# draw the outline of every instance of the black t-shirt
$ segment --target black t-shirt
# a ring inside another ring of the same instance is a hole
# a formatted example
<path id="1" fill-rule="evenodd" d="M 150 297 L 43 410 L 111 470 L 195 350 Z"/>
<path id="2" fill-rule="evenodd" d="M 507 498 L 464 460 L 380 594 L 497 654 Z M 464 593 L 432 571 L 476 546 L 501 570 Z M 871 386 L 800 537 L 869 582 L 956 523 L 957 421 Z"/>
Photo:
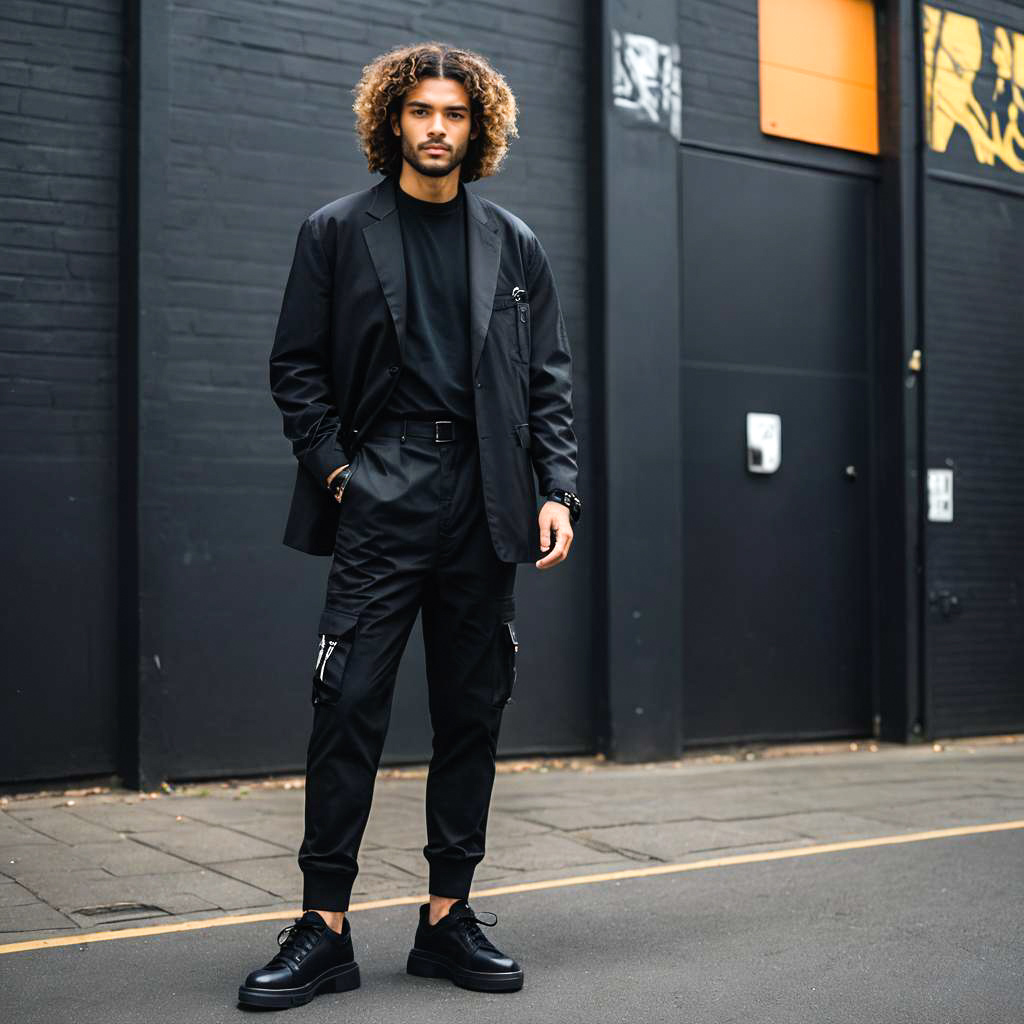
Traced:
<path id="1" fill-rule="evenodd" d="M 396 182 L 396 199 L 402 232 L 407 284 L 407 325 L 400 376 L 382 415 L 426 419 L 475 419 L 471 369 L 465 187 L 460 181 L 456 197 L 441 203 L 422 200 L 406 193 Z"/>

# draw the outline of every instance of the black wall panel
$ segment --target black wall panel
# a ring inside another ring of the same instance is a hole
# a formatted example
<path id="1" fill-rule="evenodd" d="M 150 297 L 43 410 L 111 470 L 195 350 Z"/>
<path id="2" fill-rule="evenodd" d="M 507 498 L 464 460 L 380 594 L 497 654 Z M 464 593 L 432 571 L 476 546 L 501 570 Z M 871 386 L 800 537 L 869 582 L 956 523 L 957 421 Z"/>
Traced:
<path id="1" fill-rule="evenodd" d="M 70 4 L 25 1 L 0 5 L 0 264 L 0 474 L 4 483 L 4 508 L 0 523 L 0 557 L 4 603 L 0 634 L 4 656 L 0 780 L 15 781 L 109 773 L 116 768 L 115 573 L 117 282 L 121 63 L 120 0 Z"/>
<path id="2" fill-rule="evenodd" d="M 870 257 L 874 244 L 875 186 L 868 180 L 716 154 L 686 151 L 681 165 L 683 334 L 681 343 L 684 576 L 683 731 L 688 743 L 826 736 L 862 736 L 870 733 L 872 716 L 868 515 L 873 469 L 869 455 L 869 353 L 876 329 Z M 781 416 L 781 465 L 773 474 L 752 474 L 746 468 L 746 412 L 771 412 Z"/>
<path id="3" fill-rule="evenodd" d="M 958 609 L 946 617 L 940 601 L 929 605 L 926 622 L 930 735 L 961 735 L 1024 729 L 1024 416 L 1024 291 L 1020 288 L 1024 213 L 1024 197 L 931 180 L 927 187 L 925 350 L 928 466 L 953 470 L 953 522 L 929 522 L 926 534 L 928 594 L 954 593 Z"/>
<path id="4" fill-rule="evenodd" d="M 758 1 L 679 0 L 682 109 L 681 166 L 680 340 L 683 573 L 682 729 L 687 744 L 787 737 L 867 734 L 872 729 L 874 664 L 870 586 L 873 545 L 869 512 L 875 465 L 870 441 L 872 352 L 878 330 L 875 288 L 878 159 L 868 155 L 766 135 L 759 128 Z M 746 411 L 776 412 L 782 416 L 782 466 L 777 475 L 756 477 L 744 464 Z M 844 476 L 845 465 L 855 466 L 856 477 Z"/>

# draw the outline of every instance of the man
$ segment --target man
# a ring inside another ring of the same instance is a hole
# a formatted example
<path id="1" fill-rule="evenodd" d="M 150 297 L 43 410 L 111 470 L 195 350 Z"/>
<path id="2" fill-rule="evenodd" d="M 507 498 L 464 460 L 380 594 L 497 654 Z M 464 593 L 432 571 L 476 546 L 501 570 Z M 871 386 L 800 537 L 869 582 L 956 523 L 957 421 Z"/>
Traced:
<path id="1" fill-rule="evenodd" d="M 483 858 L 499 727 L 516 679 L 515 576 L 519 561 L 547 569 L 567 558 L 579 512 L 569 346 L 550 267 L 536 236 L 521 219 L 465 188 L 465 183 L 496 173 L 515 130 L 516 100 L 502 78 L 480 55 L 433 42 L 390 51 L 366 67 L 356 90 L 357 131 L 371 171 L 386 175 L 376 186 L 338 199 L 309 215 L 300 228 L 270 361 L 270 385 L 299 465 L 283 543 L 310 553 L 332 555 L 312 677 L 313 725 L 308 747 L 304 837 L 298 857 L 304 883 L 303 914 L 279 934 L 280 952 L 241 986 L 238 999 L 245 1004 L 285 1007 L 360 985 L 347 912 L 389 717 L 397 668 L 418 611 L 422 615 L 433 744 L 426 794 L 429 902 L 422 904 L 406 970 L 485 992 L 521 989 L 523 969 L 487 939 L 468 900 L 474 869 Z M 538 512 L 534 472 L 545 500 Z"/>

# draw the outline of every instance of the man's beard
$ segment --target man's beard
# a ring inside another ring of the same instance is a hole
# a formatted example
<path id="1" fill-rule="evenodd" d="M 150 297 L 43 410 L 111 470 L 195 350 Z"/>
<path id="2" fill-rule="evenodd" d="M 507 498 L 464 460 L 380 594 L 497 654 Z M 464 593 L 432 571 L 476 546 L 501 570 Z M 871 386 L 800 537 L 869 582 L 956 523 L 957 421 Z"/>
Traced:
<path id="1" fill-rule="evenodd" d="M 433 161 L 429 163 L 423 162 L 419 151 L 408 141 L 406 137 L 402 135 L 401 140 L 403 157 L 415 170 L 425 176 L 436 177 L 443 177 L 455 170 L 464 161 L 468 148 L 468 142 L 460 149 L 454 150 L 449 147 L 449 160 L 445 163 Z"/>

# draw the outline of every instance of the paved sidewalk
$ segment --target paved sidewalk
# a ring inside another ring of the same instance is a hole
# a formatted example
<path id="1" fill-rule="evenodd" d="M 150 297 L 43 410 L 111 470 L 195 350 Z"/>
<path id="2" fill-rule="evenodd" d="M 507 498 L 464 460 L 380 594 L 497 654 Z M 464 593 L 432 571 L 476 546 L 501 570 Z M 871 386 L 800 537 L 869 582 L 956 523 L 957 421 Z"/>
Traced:
<path id="1" fill-rule="evenodd" d="M 678 761 L 624 766 L 589 758 L 500 762 L 488 827 L 488 854 L 475 875 L 474 889 L 764 850 L 782 849 L 955 826 L 1024 819 L 1024 736 L 1005 736 L 912 747 L 887 744 L 808 744 L 689 756 Z M 146 795 L 128 791 L 38 793 L 0 798 L 0 943 L 225 915 L 298 909 L 302 882 L 295 858 L 304 823 L 302 778 L 214 783 Z M 425 894 L 424 768 L 382 771 L 376 785 L 374 807 L 361 851 L 353 902 Z"/>

